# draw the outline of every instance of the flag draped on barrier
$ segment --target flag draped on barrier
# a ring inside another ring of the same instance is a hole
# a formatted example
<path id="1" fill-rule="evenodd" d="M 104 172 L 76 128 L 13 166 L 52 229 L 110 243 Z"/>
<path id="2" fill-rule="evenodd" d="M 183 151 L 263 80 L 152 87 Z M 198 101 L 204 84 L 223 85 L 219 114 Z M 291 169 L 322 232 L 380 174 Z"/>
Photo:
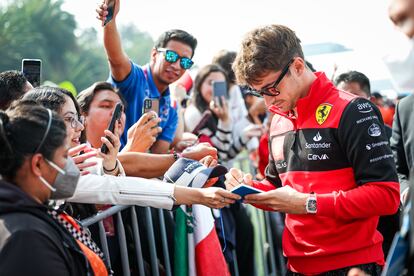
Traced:
<path id="1" fill-rule="evenodd" d="M 177 209 L 175 218 L 176 222 L 175 241 L 175 254 L 174 275 L 179 276 L 195 275 L 200 276 L 212 275 L 223 276 L 230 275 L 214 225 L 214 221 L 210 208 L 200 205 L 194 205 L 191 207 L 181 206 Z"/>
<path id="2" fill-rule="evenodd" d="M 187 225 L 187 214 L 185 205 L 181 205 L 175 212 L 175 219 L 176 225 L 174 241 L 174 276 L 185 276 L 189 275 L 188 270 L 188 243 L 187 232 L 188 234 Z"/>
<path id="3" fill-rule="evenodd" d="M 200 205 L 193 205 L 194 227 L 195 255 L 197 276 L 218 275 L 230 275 L 221 247 L 214 225 L 214 221 L 210 208 Z"/>

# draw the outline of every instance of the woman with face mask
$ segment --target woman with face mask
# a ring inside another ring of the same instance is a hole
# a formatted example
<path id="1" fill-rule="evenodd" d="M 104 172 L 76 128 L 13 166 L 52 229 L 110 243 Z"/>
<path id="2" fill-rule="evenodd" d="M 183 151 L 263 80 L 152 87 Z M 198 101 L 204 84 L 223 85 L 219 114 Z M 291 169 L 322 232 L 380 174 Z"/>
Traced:
<path id="1" fill-rule="evenodd" d="M 0 275 L 108 275 L 101 251 L 80 226 L 67 214 L 50 209 L 47 205 L 49 199 L 61 199 L 73 196 L 80 174 L 73 160 L 69 157 L 65 124 L 59 115 L 48 109 L 28 103 L 21 103 L 12 107 L 5 112 L 0 110 L 0 171 L 2 178 L 0 185 Z"/>

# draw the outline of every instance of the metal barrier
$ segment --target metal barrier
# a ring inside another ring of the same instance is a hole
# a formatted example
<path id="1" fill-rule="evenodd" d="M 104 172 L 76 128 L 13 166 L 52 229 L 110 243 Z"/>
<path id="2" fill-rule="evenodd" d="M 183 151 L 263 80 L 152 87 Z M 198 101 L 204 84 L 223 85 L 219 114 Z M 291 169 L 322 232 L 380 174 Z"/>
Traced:
<path id="1" fill-rule="evenodd" d="M 129 210 L 130 214 L 134 252 L 136 256 L 136 260 L 138 268 L 138 275 L 145 276 L 145 266 L 138 220 L 136 206 L 122 206 L 118 205 L 110 208 L 80 222 L 84 227 L 88 227 L 94 224 L 98 224 L 100 241 L 102 250 L 105 255 L 108 262 L 108 266 L 112 268 L 107 238 L 104 227 L 103 220 L 112 216 L 116 222 L 116 229 L 121 259 L 121 264 L 124 275 L 131 275 L 128 250 L 126 233 L 124 223 L 121 212 Z M 284 261 L 281 257 L 281 252 L 275 256 L 275 233 L 270 226 L 272 222 L 271 214 L 248 205 L 248 212 L 255 227 L 255 272 L 257 276 L 268 275 L 284 275 L 286 269 L 283 269 Z M 151 271 L 151 275 L 157 276 L 160 275 L 156 243 L 156 238 L 154 234 L 154 227 L 150 207 L 138 207 L 144 208 L 144 220 L 147 228 L 146 237 L 148 241 L 149 249 L 149 256 Z M 171 276 L 172 272 L 169 253 L 169 247 L 166 232 L 163 210 L 158 208 L 158 213 L 160 229 L 160 237 L 156 237 L 161 240 L 165 272 L 166 276 Z M 247 155 L 236 158 L 236 166 L 250 172 L 252 168 Z M 234 266 L 235 276 L 239 274 L 237 263 L 237 256 L 234 249 L 231 253 L 235 259 Z"/>
<path id="2" fill-rule="evenodd" d="M 108 266 L 112 268 L 106 235 L 103 223 L 103 220 L 112 216 L 116 216 L 117 233 L 122 265 L 123 275 L 130 275 L 130 268 L 127 243 L 124 223 L 122 217 L 121 212 L 125 210 L 130 209 L 132 231 L 133 232 L 134 250 L 136 255 L 139 275 L 143 276 L 145 275 L 144 264 L 144 260 L 142 252 L 141 241 L 137 216 L 136 207 L 134 206 L 122 206 L 118 205 L 110 208 L 82 221 L 81 223 L 83 227 L 88 227 L 94 224 L 98 223 L 99 227 L 99 236 L 103 252 L 108 261 Z M 147 238 L 149 243 L 151 270 L 151 275 L 159 276 L 158 262 L 151 212 L 151 208 L 145 206 L 145 211 L 144 215 L 147 226 Z M 163 251 L 165 263 L 166 275 L 171 276 L 171 267 L 169 259 L 168 247 L 164 219 L 162 209 L 159 209 L 159 220 L 162 236 Z"/>

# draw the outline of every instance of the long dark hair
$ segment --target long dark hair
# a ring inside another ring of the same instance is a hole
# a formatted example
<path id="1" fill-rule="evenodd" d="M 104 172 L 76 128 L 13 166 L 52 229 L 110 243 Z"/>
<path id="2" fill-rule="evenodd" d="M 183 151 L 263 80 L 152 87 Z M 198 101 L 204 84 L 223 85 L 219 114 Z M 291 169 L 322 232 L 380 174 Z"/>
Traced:
<path id="1" fill-rule="evenodd" d="M 52 159 L 56 149 L 63 145 L 66 138 L 66 129 L 62 118 L 56 112 L 52 112 L 51 123 L 47 136 L 45 135 L 49 121 L 49 112 L 46 108 L 37 105 L 31 101 L 15 102 L 7 111 L 0 111 L 0 174 L 6 179 L 12 181 L 28 156 L 32 155 L 37 152 L 42 154 L 45 158 Z"/>
<path id="2" fill-rule="evenodd" d="M 23 96 L 23 100 L 30 100 L 35 102 L 58 113 L 60 113 L 64 104 L 66 103 L 67 99 L 65 96 L 68 96 L 72 101 L 79 116 L 81 114 L 79 105 L 72 93 L 62 88 L 54 87 L 42 86 L 38 87 L 32 89 L 27 93 Z M 86 134 L 83 130 L 80 139 L 81 143 L 86 142 Z"/>
<path id="3" fill-rule="evenodd" d="M 195 82 L 193 92 L 193 102 L 197 109 L 202 113 L 206 110 L 209 109 L 209 103 L 204 100 L 201 94 L 201 88 L 204 82 L 208 76 L 212 73 L 217 72 L 221 72 L 225 77 L 227 85 L 227 90 L 228 88 L 228 78 L 226 72 L 219 66 L 215 64 L 211 64 L 205 66 L 200 69 L 195 79 Z"/>

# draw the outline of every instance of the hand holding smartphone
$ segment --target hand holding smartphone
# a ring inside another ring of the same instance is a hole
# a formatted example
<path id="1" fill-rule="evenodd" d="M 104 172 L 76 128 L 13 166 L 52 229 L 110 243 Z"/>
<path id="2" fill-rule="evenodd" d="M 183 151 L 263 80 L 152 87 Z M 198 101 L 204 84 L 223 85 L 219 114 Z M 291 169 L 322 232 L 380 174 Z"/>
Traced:
<path id="1" fill-rule="evenodd" d="M 106 2 L 107 6 L 107 10 L 108 14 L 106 15 L 106 19 L 103 24 L 103 26 L 105 26 L 113 19 L 115 10 L 116 0 L 107 0 Z"/>
<path id="2" fill-rule="evenodd" d="M 123 106 L 120 102 L 116 104 L 111 120 L 107 129 L 113 133 L 115 128 L 116 122 L 117 121 L 121 118 Z M 108 149 L 106 145 L 104 143 L 101 148 L 101 152 L 105 154 L 109 153 L 108 152 Z M 106 138 L 112 142 L 112 141 L 107 135 Z"/>
<path id="3" fill-rule="evenodd" d="M 40 86 L 41 80 L 41 71 L 42 63 L 40 59 L 23 59 L 22 62 L 22 68 L 21 70 L 23 74 L 26 78 L 32 85 L 33 87 L 37 87 Z"/>

